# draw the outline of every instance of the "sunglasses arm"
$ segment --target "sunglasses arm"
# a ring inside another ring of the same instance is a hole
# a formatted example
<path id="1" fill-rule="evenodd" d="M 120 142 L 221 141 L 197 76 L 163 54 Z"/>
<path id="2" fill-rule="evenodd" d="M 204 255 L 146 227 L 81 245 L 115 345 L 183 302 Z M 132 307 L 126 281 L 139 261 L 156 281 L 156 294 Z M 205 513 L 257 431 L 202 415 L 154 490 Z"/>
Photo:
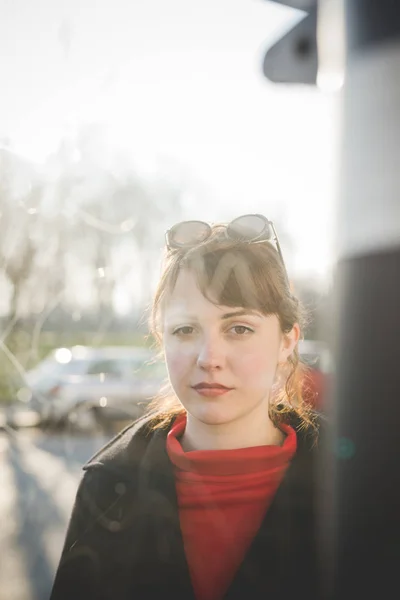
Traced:
<path id="1" fill-rule="evenodd" d="M 279 255 L 285 270 L 286 276 L 289 282 L 289 279 L 285 263 L 281 249 L 278 237 L 274 226 L 272 222 L 270 220 L 269 224 L 271 227 L 274 235 L 274 239 L 278 253 Z"/>

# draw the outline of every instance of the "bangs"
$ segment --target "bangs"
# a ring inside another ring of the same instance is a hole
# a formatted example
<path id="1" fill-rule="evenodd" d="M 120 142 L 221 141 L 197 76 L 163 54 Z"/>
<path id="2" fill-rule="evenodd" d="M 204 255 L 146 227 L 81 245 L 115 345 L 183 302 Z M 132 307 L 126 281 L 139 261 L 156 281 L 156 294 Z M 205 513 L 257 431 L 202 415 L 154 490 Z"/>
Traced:
<path id="1" fill-rule="evenodd" d="M 181 263 L 179 270 L 186 268 L 192 272 L 202 293 L 207 299 L 215 304 L 234 307 L 241 307 L 256 310 L 266 315 L 278 314 L 282 297 L 273 274 L 273 267 L 265 253 L 265 244 L 263 252 L 259 254 L 254 252 L 254 247 L 249 251 L 246 246 L 241 246 L 239 251 L 235 248 L 214 250 L 202 253 L 198 251 L 188 253 Z"/>

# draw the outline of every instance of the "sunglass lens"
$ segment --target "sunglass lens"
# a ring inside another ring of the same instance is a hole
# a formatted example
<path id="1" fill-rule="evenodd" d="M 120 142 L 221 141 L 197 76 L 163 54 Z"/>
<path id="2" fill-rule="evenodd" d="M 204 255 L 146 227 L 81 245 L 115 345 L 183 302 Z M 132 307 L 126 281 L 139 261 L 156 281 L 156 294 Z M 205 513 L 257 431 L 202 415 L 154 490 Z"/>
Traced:
<path id="1" fill-rule="evenodd" d="M 209 236 L 210 226 L 206 223 L 198 221 L 190 221 L 177 224 L 170 232 L 170 240 L 173 245 L 177 247 L 183 247 L 197 244 L 205 240 Z"/>
<path id="2" fill-rule="evenodd" d="M 237 218 L 229 224 L 227 231 L 228 234 L 231 239 L 249 241 L 260 238 L 261 236 L 266 239 L 270 239 L 271 235 L 270 228 L 267 220 L 261 216 L 255 215 L 246 215 Z"/>

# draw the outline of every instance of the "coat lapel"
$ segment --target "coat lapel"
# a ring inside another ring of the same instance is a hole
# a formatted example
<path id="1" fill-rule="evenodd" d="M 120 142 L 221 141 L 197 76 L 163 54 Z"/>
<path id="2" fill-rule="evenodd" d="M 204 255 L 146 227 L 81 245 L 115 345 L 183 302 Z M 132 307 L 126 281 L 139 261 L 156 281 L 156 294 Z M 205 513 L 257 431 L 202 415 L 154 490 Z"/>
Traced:
<path id="1" fill-rule="evenodd" d="M 137 595 L 141 598 L 160 598 L 166 594 L 176 600 L 195 600 L 188 567 L 185 555 L 183 539 L 180 526 L 179 513 L 173 468 L 169 460 L 166 449 L 166 430 L 158 430 L 153 434 L 139 469 L 139 500 L 143 505 L 144 518 L 141 528 L 145 533 L 144 548 L 146 559 L 146 570 L 150 576 L 144 578 L 143 592 Z"/>

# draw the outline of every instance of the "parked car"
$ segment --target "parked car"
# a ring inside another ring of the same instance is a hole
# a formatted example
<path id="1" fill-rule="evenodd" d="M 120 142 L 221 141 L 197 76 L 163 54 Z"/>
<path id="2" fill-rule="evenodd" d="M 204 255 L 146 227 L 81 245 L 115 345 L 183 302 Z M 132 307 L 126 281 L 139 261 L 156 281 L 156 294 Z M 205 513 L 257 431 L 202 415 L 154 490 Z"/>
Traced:
<path id="1" fill-rule="evenodd" d="M 54 351 L 36 367 L 26 374 L 26 384 L 19 392 L 19 396 L 25 396 L 26 406 L 35 407 L 40 415 L 40 421 L 43 426 L 64 426 L 68 424 L 83 427 L 92 427 L 95 423 L 104 426 L 110 421 L 137 418 L 141 414 L 146 403 L 157 394 L 166 378 L 166 368 L 154 352 L 146 348 L 132 347 L 110 347 L 96 348 L 77 346 L 71 348 L 60 348 Z"/>

